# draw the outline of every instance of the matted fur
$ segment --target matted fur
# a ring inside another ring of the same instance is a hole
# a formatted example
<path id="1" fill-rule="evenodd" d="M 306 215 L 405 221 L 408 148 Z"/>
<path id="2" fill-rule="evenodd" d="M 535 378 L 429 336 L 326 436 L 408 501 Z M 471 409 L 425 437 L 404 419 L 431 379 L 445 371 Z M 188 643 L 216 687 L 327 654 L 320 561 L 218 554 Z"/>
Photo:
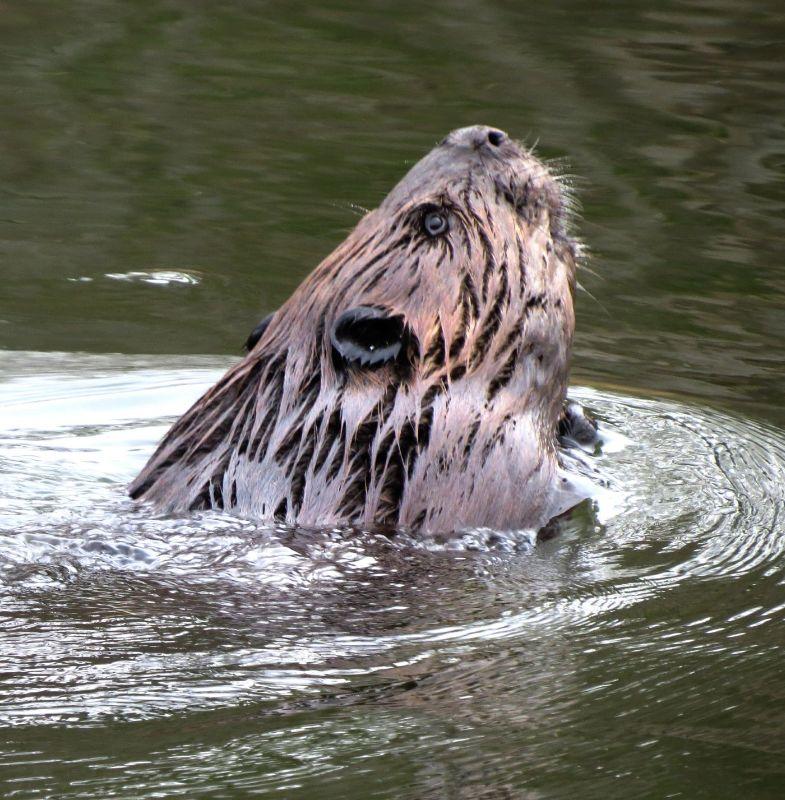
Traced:
<path id="1" fill-rule="evenodd" d="M 415 166 L 392 191 L 304 281 L 274 316 L 255 347 L 175 423 L 130 489 L 131 495 L 173 512 L 215 507 L 256 518 L 311 526 L 380 525 L 442 532 L 479 525 L 499 529 L 537 528 L 560 510 L 556 428 L 565 397 L 574 320 L 573 292 L 578 246 L 567 230 L 568 204 L 558 180 L 524 146 L 505 137 L 498 145 L 488 139 L 494 129 L 478 126 L 454 131 Z M 374 370 L 336 366 L 331 355 L 330 329 L 342 312 L 358 306 L 372 306 L 402 315 L 416 338 L 412 369 L 403 371 L 393 364 Z M 450 230 L 442 237 L 428 237 L 421 225 L 423 208 L 439 206 L 449 213 Z"/>

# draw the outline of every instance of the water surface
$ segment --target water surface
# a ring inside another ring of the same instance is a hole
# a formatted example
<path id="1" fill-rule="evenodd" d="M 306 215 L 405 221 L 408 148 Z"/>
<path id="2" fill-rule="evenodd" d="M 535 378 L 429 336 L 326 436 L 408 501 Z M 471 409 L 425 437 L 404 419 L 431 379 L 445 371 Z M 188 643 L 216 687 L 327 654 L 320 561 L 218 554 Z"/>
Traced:
<path id="1" fill-rule="evenodd" d="M 0 91 L 6 120 L 0 140 L 0 526 L 0 786 L 7 797 L 367 798 L 779 797 L 785 778 L 785 681 L 781 669 L 785 610 L 785 413 L 785 266 L 785 16 L 775 0 L 524 5 L 519 3 L 367 4 L 194 3 L 51 0 L 8 4 L 0 11 Z M 294 531 L 213 514 L 169 520 L 132 505 L 123 491 L 171 420 L 222 373 L 259 317 L 273 309 L 415 161 L 451 128 L 478 122 L 493 124 L 529 141 L 571 179 L 583 209 L 579 227 L 594 257 L 580 278 L 573 395 L 599 417 L 607 444 L 591 458 L 607 484 L 594 505 L 581 507 L 548 542 L 470 537 L 445 544 L 340 531 Z"/>

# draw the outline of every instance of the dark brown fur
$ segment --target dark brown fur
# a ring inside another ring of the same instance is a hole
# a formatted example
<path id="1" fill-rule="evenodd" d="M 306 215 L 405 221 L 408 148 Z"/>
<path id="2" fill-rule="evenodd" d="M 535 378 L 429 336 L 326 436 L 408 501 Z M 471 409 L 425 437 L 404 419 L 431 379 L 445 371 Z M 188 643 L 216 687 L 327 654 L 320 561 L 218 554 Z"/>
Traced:
<path id="1" fill-rule="evenodd" d="M 563 494 L 557 460 L 556 428 L 564 404 L 574 323 L 573 292 L 578 246 L 567 232 L 568 210 L 563 189 L 546 167 L 521 145 L 486 127 L 456 130 L 408 172 L 377 209 L 367 214 L 339 247 L 312 272 L 273 317 L 253 349 L 175 423 L 130 489 L 132 497 L 148 499 L 169 512 L 220 507 L 253 517 L 312 526 L 379 525 L 441 531 L 470 527 L 536 528 L 577 500 Z M 402 315 L 414 336 L 406 367 L 397 362 L 372 370 L 337 366 L 331 355 L 330 327 L 342 312 L 358 306 L 371 306 Z M 434 206 L 447 210 L 451 226 L 446 236 L 429 238 L 422 228 L 422 210 Z"/>

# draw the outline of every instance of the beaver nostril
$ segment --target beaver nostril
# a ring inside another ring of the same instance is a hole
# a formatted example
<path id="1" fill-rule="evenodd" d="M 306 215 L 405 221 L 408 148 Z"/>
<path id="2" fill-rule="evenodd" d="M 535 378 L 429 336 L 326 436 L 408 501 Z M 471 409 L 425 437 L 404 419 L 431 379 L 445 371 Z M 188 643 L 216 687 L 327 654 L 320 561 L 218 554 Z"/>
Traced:
<path id="1" fill-rule="evenodd" d="M 491 145 L 497 147 L 501 145 L 505 138 L 505 134 L 501 131 L 496 129 L 488 131 L 487 138 Z"/>

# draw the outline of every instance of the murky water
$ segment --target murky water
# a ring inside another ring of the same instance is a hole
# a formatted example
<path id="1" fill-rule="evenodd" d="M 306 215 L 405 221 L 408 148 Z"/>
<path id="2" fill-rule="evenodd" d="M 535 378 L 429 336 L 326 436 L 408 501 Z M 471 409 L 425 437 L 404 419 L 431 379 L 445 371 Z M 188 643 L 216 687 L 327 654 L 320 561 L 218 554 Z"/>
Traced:
<path id="1" fill-rule="evenodd" d="M 357 5 L 122 3 L 106 1 L 7 4 L 0 11 L 0 87 L 6 122 L 0 135 L 0 702 L 0 793 L 11 798 L 198 797 L 367 798 L 780 797 L 785 789 L 785 432 L 785 263 L 785 15 L 777 2 L 558 3 L 534 8 L 513 3 Z M 213 514 L 167 520 L 131 504 L 122 491 L 172 419 L 222 373 L 259 316 L 276 307 L 354 222 L 357 207 L 374 205 L 404 170 L 450 128 L 483 121 L 539 142 L 543 157 L 566 158 L 583 206 L 582 230 L 595 258 L 581 278 L 573 396 L 600 418 L 604 447 L 588 459 L 605 483 L 593 506 L 580 508 L 549 541 L 491 540 L 484 532 L 445 543 L 344 531 L 294 531 Z"/>

